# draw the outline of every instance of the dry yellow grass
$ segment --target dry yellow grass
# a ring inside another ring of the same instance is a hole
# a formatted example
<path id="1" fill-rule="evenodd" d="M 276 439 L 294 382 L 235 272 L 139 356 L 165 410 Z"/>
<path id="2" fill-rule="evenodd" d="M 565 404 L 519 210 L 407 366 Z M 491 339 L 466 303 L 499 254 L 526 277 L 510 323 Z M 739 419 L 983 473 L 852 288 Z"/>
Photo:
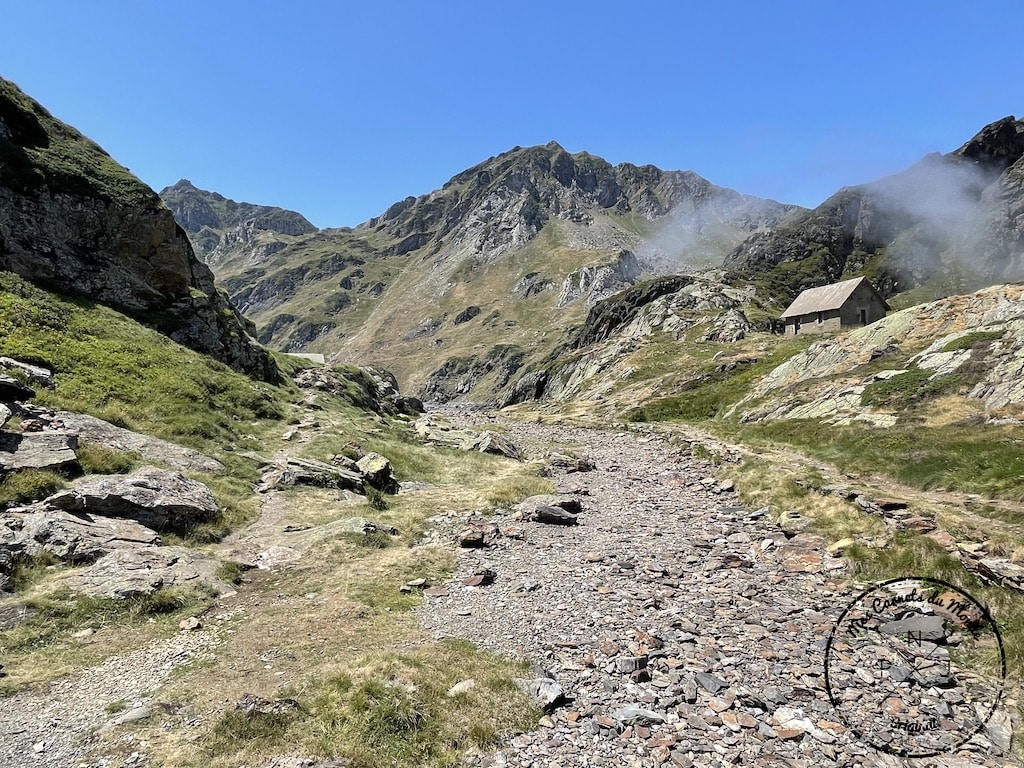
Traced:
<path id="1" fill-rule="evenodd" d="M 930 402 L 926 411 L 924 425 L 928 427 L 941 427 L 954 425 L 980 417 L 987 416 L 981 401 L 957 395 L 945 395 Z"/>
<path id="2" fill-rule="evenodd" d="M 289 490 L 285 514 L 277 523 L 315 526 L 298 534 L 305 550 L 299 563 L 278 573 L 250 572 L 236 595 L 221 601 L 204 621 L 218 627 L 223 639 L 214 662 L 183 669 L 154 696 L 171 711 L 169 729 L 156 722 L 131 727 L 135 737 L 146 741 L 153 765 L 224 767 L 259 763 L 289 751 L 314 756 L 339 755 L 366 766 L 365 733 L 345 725 L 366 702 L 356 694 L 363 689 L 386 693 L 397 679 L 416 687 L 415 704 L 426 711 L 439 743 L 420 740 L 407 752 L 398 733 L 388 744 L 395 765 L 414 765 L 424 755 L 457 757 L 459 752 L 489 743 L 505 727 L 526 727 L 538 716 L 510 679 L 521 672 L 516 664 L 479 652 L 466 643 L 456 647 L 435 644 L 421 631 L 411 610 L 423 597 L 399 592 L 399 587 L 415 577 L 443 585 L 455 562 L 450 546 L 417 545 L 433 514 L 468 515 L 486 505 L 488 497 L 549 489 L 530 465 L 473 454 L 454 454 L 438 472 L 439 483 L 419 491 L 387 497 L 387 510 L 374 511 L 364 502 L 342 499 L 338 491 L 303 488 Z M 264 733 L 231 739 L 232 728 L 247 727 L 233 711 L 234 702 L 247 692 L 266 698 L 296 697 L 305 711 L 293 721 L 275 724 Z M 351 516 L 362 516 L 394 526 L 401 532 L 382 547 L 364 546 L 358 535 L 323 536 L 317 527 Z M 467 701 L 450 702 L 443 694 L 462 674 L 487 682 Z M 120 731 L 102 744 L 105 751 L 113 748 Z M 231 617 L 218 622 L 213 614 Z"/>

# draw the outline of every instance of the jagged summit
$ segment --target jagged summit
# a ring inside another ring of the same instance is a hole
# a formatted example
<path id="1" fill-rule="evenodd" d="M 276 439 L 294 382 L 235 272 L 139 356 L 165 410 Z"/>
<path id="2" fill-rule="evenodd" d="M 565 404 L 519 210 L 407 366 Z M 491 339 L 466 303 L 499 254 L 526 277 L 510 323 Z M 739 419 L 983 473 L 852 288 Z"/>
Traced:
<path id="1" fill-rule="evenodd" d="M 693 226 L 699 229 L 704 224 L 726 224 L 739 238 L 782 219 L 793 207 L 754 198 L 714 185 L 691 171 L 663 171 L 651 165 L 613 164 L 587 152 L 571 154 L 554 141 L 542 146 L 516 147 L 455 175 L 440 190 L 418 197 L 408 197 L 362 225 L 395 239 L 394 253 L 401 254 L 441 242 L 491 259 L 511 247 L 529 242 L 550 221 L 558 219 L 585 226 L 593 224 L 600 215 L 637 216 L 653 222 L 683 208 L 696 216 Z"/>
<path id="2" fill-rule="evenodd" d="M 281 236 L 292 237 L 306 235 L 317 232 L 317 228 L 299 213 L 278 207 L 234 201 L 216 192 L 200 189 L 185 178 L 161 191 L 160 195 L 187 233 L 201 256 L 208 264 L 217 265 L 243 253 L 243 258 L 249 260 L 258 255 L 266 255 L 282 245 Z"/>
<path id="3" fill-rule="evenodd" d="M 1024 119 L 1019 120 L 1011 115 L 986 126 L 960 148 L 954 151 L 951 155 L 965 158 L 985 166 L 986 168 L 1002 172 L 1019 160 L 1024 154 Z"/>

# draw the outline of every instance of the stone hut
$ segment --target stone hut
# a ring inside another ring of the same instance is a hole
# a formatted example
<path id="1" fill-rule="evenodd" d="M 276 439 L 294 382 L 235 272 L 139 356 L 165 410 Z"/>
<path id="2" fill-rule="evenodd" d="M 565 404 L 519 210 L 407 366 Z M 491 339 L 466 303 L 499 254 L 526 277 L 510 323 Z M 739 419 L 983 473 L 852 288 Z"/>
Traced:
<path id="1" fill-rule="evenodd" d="M 866 325 L 885 317 L 890 308 L 884 299 L 866 278 L 860 277 L 803 291 L 782 314 L 786 335 L 829 332 Z"/>

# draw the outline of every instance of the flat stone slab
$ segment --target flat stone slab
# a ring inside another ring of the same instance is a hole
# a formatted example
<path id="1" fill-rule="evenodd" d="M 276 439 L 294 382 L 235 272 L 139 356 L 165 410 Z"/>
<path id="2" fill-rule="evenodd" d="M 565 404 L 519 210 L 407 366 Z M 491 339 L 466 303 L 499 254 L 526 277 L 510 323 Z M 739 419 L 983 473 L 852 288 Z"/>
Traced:
<path id="1" fill-rule="evenodd" d="M 77 435 L 80 440 L 99 444 L 113 450 L 138 453 L 149 461 L 156 461 L 179 470 L 190 470 L 217 472 L 225 469 L 222 463 L 196 450 L 167 441 L 128 430 L 86 414 L 58 411 L 53 421 L 54 425 L 62 425 L 66 431 Z"/>
<path id="2" fill-rule="evenodd" d="M 0 471 L 13 471 L 25 469 L 73 470 L 79 466 L 75 451 L 78 445 L 76 436 L 65 432 L 49 432 L 15 433 L 0 433 Z"/>
<path id="3" fill-rule="evenodd" d="M 64 562 L 75 564 L 92 562 L 116 549 L 155 545 L 159 544 L 159 535 L 151 529 L 131 520 L 102 517 L 86 513 L 75 513 L 58 510 L 36 511 L 10 511 L 0 519 L 0 548 L 13 554 L 35 557 L 46 552 Z"/>
<path id="4" fill-rule="evenodd" d="M 176 547 L 149 547 L 119 550 L 109 553 L 84 570 L 67 578 L 66 583 L 72 591 L 99 598 L 123 599 L 150 595 L 161 589 L 172 587 L 207 586 L 224 593 L 230 589 L 216 577 L 219 561 L 186 548 Z"/>

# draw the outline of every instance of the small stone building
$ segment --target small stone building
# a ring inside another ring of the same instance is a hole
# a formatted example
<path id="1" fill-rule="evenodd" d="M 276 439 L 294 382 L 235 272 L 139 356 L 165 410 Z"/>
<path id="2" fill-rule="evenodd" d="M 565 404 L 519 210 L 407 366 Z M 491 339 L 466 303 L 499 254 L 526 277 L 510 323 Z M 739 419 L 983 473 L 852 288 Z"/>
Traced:
<path id="1" fill-rule="evenodd" d="M 783 313 L 782 318 L 785 323 L 785 334 L 791 335 L 828 332 L 867 325 L 885 317 L 890 307 L 870 282 L 864 277 L 852 279 L 803 291 Z"/>

